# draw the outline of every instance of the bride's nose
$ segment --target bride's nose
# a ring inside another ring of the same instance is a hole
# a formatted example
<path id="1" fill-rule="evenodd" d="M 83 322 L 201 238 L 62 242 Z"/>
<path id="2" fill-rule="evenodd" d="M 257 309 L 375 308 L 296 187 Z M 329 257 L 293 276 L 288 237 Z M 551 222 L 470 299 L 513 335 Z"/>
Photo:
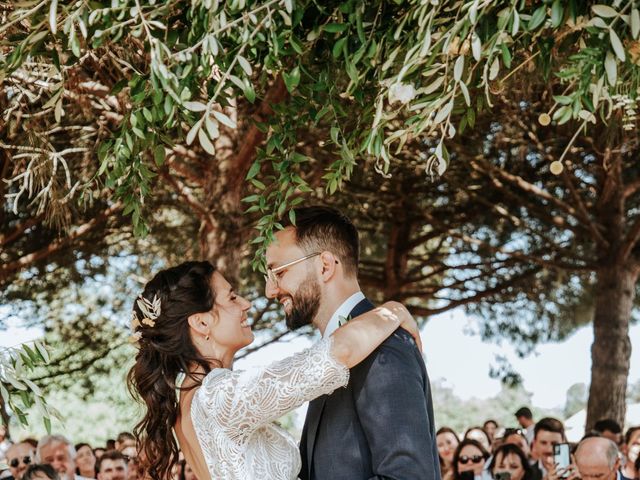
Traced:
<path id="1" fill-rule="evenodd" d="M 244 311 L 249 310 L 251 306 L 251 302 L 245 298 L 243 296 L 242 299 L 243 302 L 242 309 Z"/>

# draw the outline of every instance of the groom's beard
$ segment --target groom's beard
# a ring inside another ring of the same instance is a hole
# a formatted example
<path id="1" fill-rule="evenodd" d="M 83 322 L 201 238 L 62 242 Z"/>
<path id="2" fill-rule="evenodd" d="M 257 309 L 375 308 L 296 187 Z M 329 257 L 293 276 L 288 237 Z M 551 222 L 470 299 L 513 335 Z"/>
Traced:
<path id="1" fill-rule="evenodd" d="M 317 280 L 310 274 L 300 285 L 295 294 L 291 294 L 292 300 L 292 306 L 290 314 L 285 314 L 287 327 L 291 330 L 295 330 L 304 326 L 311 324 L 318 311 L 320 303 L 320 286 Z"/>

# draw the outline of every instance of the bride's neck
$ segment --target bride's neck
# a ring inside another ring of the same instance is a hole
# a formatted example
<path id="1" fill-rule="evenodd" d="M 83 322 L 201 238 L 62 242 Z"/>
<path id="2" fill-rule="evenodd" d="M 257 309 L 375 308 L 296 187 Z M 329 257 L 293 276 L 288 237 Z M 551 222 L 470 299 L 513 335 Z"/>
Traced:
<path id="1" fill-rule="evenodd" d="M 232 369 L 234 359 L 232 355 L 229 359 L 204 359 L 208 361 L 209 371 L 219 368 Z M 189 374 L 197 376 L 203 376 L 207 373 L 205 369 L 201 364 L 196 362 L 192 362 L 189 366 Z"/>

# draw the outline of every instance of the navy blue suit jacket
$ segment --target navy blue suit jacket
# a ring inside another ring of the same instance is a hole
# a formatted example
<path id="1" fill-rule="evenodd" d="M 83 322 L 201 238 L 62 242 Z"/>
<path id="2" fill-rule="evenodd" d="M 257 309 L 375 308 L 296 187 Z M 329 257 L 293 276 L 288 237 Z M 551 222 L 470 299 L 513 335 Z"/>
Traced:
<path id="1" fill-rule="evenodd" d="M 322 396 L 310 402 L 300 444 L 302 463 L 300 480 L 371 480 L 375 479 L 440 480 L 439 460 L 435 438 L 433 410 L 429 380 L 424 362 L 410 334 L 403 329 L 398 329 L 365 360 L 350 370 L 349 384 L 331 394 Z M 351 311 L 350 316 L 355 317 L 375 307 L 365 298 Z"/>

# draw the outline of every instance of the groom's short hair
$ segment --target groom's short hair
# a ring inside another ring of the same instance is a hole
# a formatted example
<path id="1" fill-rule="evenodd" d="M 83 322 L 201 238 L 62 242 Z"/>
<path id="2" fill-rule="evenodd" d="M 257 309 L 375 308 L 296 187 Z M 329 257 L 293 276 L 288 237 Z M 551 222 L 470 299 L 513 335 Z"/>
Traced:
<path id="1" fill-rule="evenodd" d="M 345 275 L 350 276 L 357 276 L 359 257 L 359 236 L 356 228 L 348 217 L 335 208 L 324 206 L 311 206 L 295 208 L 295 226 L 287 215 L 280 223 L 285 227 L 291 227 L 295 228 L 297 244 L 308 254 L 320 251 L 331 251 L 343 264 Z"/>

